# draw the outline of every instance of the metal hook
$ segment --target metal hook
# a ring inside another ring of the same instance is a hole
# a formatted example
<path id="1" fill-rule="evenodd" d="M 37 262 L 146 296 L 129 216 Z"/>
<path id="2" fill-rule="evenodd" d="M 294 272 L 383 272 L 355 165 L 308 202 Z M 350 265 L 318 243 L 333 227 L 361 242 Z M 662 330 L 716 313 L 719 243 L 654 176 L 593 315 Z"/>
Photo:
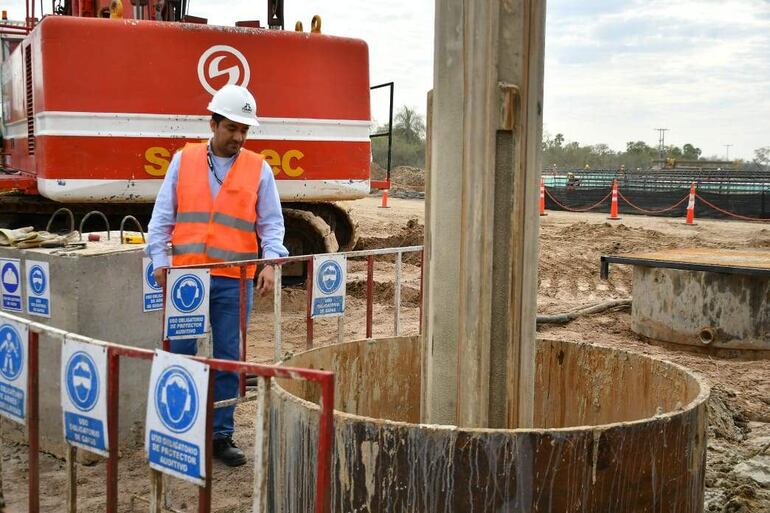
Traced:
<path id="1" fill-rule="evenodd" d="M 120 229 L 120 243 L 123 244 L 124 240 L 123 236 L 125 221 L 129 220 L 133 221 L 139 229 L 143 242 L 146 243 L 146 241 L 142 225 L 134 216 L 128 215 L 121 220 Z"/>
<path id="2" fill-rule="evenodd" d="M 311 21 L 311 33 L 321 33 L 321 19 L 320 15 L 314 15 Z"/>
<path id="3" fill-rule="evenodd" d="M 102 217 L 104 221 L 107 228 L 107 240 L 110 240 L 110 229 L 109 222 L 105 214 L 96 210 L 94 210 L 89 212 L 85 215 L 81 221 L 80 225 L 80 229 L 79 240 L 83 240 L 82 239 L 83 228 L 86 221 L 91 215 L 96 214 Z"/>
<path id="4" fill-rule="evenodd" d="M 50 218 L 46 226 L 46 231 L 49 232 L 53 221 L 59 213 L 63 213 L 65 212 L 69 215 L 70 225 L 70 230 L 66 233 L 70 233 L 74 231 L 75 224 L 74 215 L 70 209 L 66 208 L 60 208 L 54 212 Z"/>

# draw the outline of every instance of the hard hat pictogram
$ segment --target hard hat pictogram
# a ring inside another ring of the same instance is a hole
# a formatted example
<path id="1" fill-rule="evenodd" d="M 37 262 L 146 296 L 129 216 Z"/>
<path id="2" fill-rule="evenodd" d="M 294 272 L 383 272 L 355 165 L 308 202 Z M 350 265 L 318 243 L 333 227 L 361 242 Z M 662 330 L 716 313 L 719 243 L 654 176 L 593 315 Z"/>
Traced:
<path id="1" fill-rule="evenodd" d="M 65 368 L 66 388 L 67 393 L 70 400 L 75 407 L 82 411 L 90 411 L 95 405 L 99 396 L 99 377 L 96 365 L 94 361 L 90 355 L 82 351 L 78 351 L 71 356 Z"/>
<path id="2" fill-rule="evenodd" d="M 201 84 L 208 93 L 213 94 L 222 87 L 229 84 L 247 87 L 250 79 L 250 67 L 244 55 L 236 48 L 226 45 L 215 45 L 203 52 L 199 59 L 197 69 L 198 77 Z"/>
<path id="3" fill-rule="evenodd" d="M 342 280 L 342 270 L 339 264 L 336 261 L 330 260 L 321 264 L 316 281 L 319 289 L 325 294 L 331 294 L 337 291 L 340 287 Z"/>
<path id="4" fill-rule="evenodd" d="M 10 262 L 7 262 L 0 271 L 4 288 L 10 293 L 13 294 L 18 290 L 20 282 L 19 275 L 18 271 L 15 265 Z"/>
<path id="5" fill-rule="evenodd" d="M 23 354 L 20 334 L 13 326 L 6 324 L 0 327 L 0 375 L 10 381 L 12 381 L 19 377 L 23 366 Z"/>
<path id="6" fill-rule="evenodd" d="M 198 414 L 199 401 L 197 388 L 191 374 L 181 366 L 171 366 L 163 371 L 158 379 L 155 391 L 155 406 L 157 414 L 164 426 L 173 432 L 180 433 L 188 431 L 194 424 Z"/>
<path id="7" fill-rule="evenodd" d="M 172 286 L 172 294 L 171 298 L 176 309 L 183 313 L 189 313 L 199 308 L 204 298 L 205 292 L 204 285 L 198 276 L 191 274 L 187 274 L 179 277 Z"/>

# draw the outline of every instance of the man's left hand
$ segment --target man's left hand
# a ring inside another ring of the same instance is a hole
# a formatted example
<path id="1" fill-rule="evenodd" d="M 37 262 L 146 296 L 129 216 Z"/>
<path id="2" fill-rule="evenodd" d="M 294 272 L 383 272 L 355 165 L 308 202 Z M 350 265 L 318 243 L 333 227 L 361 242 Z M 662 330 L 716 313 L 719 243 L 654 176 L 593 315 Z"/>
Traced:
<path id="1" fill-rule="evenodd" d="M 256 286 L 258 293 L 262 296 L 273 290 L 274 286 L 274 270 L 272 265 L 266 265 L 263 270 L 259 273 Z"/>

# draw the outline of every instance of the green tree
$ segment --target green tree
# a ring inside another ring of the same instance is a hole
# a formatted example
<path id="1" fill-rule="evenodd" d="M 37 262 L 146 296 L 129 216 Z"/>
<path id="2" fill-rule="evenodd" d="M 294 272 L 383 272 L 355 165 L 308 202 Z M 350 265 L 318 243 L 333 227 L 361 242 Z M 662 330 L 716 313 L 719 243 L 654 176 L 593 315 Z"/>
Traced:
<path id="1" fill-rule="evenodd" d="M 424 167 L 425 147 L 425 122 L 423 117 L 414 109 L 404 106 L 397 111 L 394 117 L 392 147 L 392 159 L 391 163 L 393 168 L 400 166 Z M 379 137 L 372 140 L 372 155 L 373 161 L 383 168 L 387 168 L 388 137 Z M 388 124 L 378 126 L 376 133 L 386 133 L 388 129 Z"/>
<path id="2" fill-rule="evenodd" d="M 682 148 L 682 158 L 688 160 L 695 160 L 699 159 L 702 153 L 701 149 L 696 147 L 689 143 L 686 143 Z"/>
<path id="3" fill-rule="evenodd" d="M 770 146 L 765 147 L 760 147 L 754 151 L 754 162 L 760 166 L 766 169 L 770 167 Z"/>

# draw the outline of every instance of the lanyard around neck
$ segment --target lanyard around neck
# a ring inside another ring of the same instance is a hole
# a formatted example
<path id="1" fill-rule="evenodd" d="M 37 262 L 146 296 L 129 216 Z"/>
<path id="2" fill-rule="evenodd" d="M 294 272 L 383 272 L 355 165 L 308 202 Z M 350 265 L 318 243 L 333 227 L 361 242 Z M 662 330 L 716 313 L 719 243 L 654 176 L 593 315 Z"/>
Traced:
<path id="1" fill-rule="evenodd" d="M 223 184 L 223 180 L 220 179 L 217 175 L 214 169 L 214 165 L 212 156 L 211 155 L 210 146 L 207 146 L 207 160 L 209 169 L 212 175 L 220 186 Z"/>

